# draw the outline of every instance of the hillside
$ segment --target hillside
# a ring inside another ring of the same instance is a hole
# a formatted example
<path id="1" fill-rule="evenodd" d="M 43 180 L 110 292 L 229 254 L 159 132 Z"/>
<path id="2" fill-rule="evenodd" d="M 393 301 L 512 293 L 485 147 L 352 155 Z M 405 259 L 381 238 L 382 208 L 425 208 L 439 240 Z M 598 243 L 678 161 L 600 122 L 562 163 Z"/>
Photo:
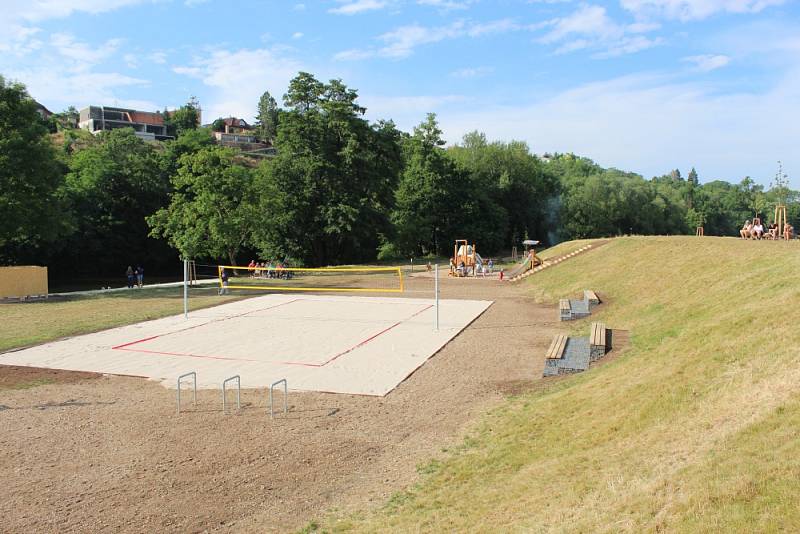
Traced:
<path id="1" fill-rule="evenodd" d="M 621 355 L 582 374 L 547 382 L 544 386 L 514 398 L 482 418 L 459 448 L 448 453 L 445 460 L 420 467 L 421 482 L 377 511 L 333 520 L 327 526 L 335 531 L 539 531 L 543 530 L 596 532 L 633 531 L 790 530 L 800 524 L 800 440 L 796 438 L 800 422 L 800 287 L 800 243 L 742 241 L 728 238 L 660 237 L 656 238 L 622 238 L 528 279 L 518 290 L 548 301 L 592 287 L 607 301 L 594 315 L 612 328 L 630 330 L 631 346 Z M 588 322 L 582 321 L 568 328 L 588 329 Z"/>

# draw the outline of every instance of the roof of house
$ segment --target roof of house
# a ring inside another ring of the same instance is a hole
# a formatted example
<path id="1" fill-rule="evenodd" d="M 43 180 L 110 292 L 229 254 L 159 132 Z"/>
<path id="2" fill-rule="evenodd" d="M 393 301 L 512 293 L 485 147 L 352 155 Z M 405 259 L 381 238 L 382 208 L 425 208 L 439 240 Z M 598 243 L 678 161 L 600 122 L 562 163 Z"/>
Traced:
<path id="1" fill-rule="evenodd" d="M 224 124 L 227 126 L 242 127 L 247 128 L 251 127 L 244 119 L 240 119 L 235 117 L 229 117 L 223 119 Z"/>

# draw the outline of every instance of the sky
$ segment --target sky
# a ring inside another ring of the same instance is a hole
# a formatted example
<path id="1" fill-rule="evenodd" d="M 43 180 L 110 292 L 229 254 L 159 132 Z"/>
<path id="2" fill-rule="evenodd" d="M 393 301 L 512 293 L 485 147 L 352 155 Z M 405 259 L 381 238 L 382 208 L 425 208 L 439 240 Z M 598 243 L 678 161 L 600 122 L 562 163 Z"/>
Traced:
<path id="1" fill-rule="evenodd" d="M 766 186 L 774 179 L 780 159 L 793 189 L 800 189 L 800 5 L 790 0 L 621 0 L 610 2 L 559 0 L 347 0 L 309 1 L 223 0 L 0 0 L 0 76 L 25 83 L 31 95 L 53 111 L 92 105 L 115 105 L 144 110 L 173 109 L 195 95 L 202 105 L 204 122 L 231 115 L 253 121 L 259 96 L 267 90 L 280 101 L 291 78 L 299 71 L 312 72 L 319 80 L 339 79 L 356 90 L 370 120 L 391 119 L 406 132 L 435 112 L 448 143 L 457 143 L 467 131 L 483 131 L 490 140 L 525 140 L 535 153 L 572 152 L 607 166 L 640 173 L 648 178 L 679 168 L 685 177 L 694 166 L 702 183 L 717 179 L 737 182 L 747 175 Z"/>

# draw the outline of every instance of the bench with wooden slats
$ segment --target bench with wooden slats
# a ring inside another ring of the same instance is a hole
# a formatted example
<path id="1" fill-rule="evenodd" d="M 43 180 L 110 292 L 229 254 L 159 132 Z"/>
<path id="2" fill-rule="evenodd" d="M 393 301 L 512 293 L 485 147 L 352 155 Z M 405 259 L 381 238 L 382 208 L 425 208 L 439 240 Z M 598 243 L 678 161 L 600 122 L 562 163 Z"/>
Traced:
<path id="1" fill-rule="evenodd" d="M 563 321 L 572 319 L 572 314 L 571 305 L 569 299 L 560 299 L 559 304 L 559 318 Z"/>
<path id="2" fill-rule="evenodd" d="M 592 322 L 589 341 L 590 347 L 590 360 L 595 361 L 605 355 L 607 345 L 606 334 L 607 332 L 605 323 L 597 322 Z"/>
<path id="3" fill-rule="evenodd" d="M 546 359 L 559 359 L 563 358 L 564 353 L 566 346 L 568 336 L 564 334 L 559 334 L 554 337 L 546 354 Z"/>
<path id="4" fill-rule="evenodd" d="M 594 291 L 590 290 L 584 290 L 584 299 L 588 304 L 590 308 L 599 305 L 600 301 L 597 295 Z"/>

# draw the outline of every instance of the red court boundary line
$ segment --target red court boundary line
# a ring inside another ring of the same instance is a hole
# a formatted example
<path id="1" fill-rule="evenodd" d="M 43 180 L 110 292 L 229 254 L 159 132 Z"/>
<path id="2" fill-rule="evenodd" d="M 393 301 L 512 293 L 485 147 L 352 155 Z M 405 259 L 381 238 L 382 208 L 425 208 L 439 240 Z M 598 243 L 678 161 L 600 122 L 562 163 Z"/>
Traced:
<path id="1" fill-rule="evenodd" d="M 127 347 L 153 340 L 159 338 L 183 332 L 210 324 L 244 316 L 256 312 L 264 311 L 293 303 L 303 299 L 298 298 L 263 308 L 248 311 L 238 314 L 220 318 L 209 321 L 163 334 L 152 336 L 127 343 L 111 347 L 112 350 L 126 350 L 136 352 L 145 352 L 160 353 L 158 352 L 139 349 L 128 349 Z M 216 359 L 227 359 L 236 360 L 236 358 L 210 357 Z M 257 361 L 255 360 L 245 360 L 248 361 Z M 180 355 L 176 353 L 173 355 Z"/>
<path id="2" fill-rule="evenodd" d="M 395 323 L 375 334 L 345 350 L 331 357 L 323 363 L 311 363 L 288 361 L 267 361 L 207 355 L 200 355 L 189 353 L 180 353 L 130 348 L 130 346 L 148 341 L 172 334 L 181 332 L 216 322 L 243 316 L 258 311 L 262 311 L 305 299 L 295 299 L 277 305 L 232 316 L 204 323 L 165 334 L 153 336 L 125 344 L 112 347 L 112 350 L 119 350 L 169 356 L 176 356 L 218 360 L 254 362 L 259 363 L 269 363 L 317 368 L 325 366 L 337 359 L 367 344 L 375 339 L 433 307 L 433 304 L 428 305 L 410 316 Z"/>

